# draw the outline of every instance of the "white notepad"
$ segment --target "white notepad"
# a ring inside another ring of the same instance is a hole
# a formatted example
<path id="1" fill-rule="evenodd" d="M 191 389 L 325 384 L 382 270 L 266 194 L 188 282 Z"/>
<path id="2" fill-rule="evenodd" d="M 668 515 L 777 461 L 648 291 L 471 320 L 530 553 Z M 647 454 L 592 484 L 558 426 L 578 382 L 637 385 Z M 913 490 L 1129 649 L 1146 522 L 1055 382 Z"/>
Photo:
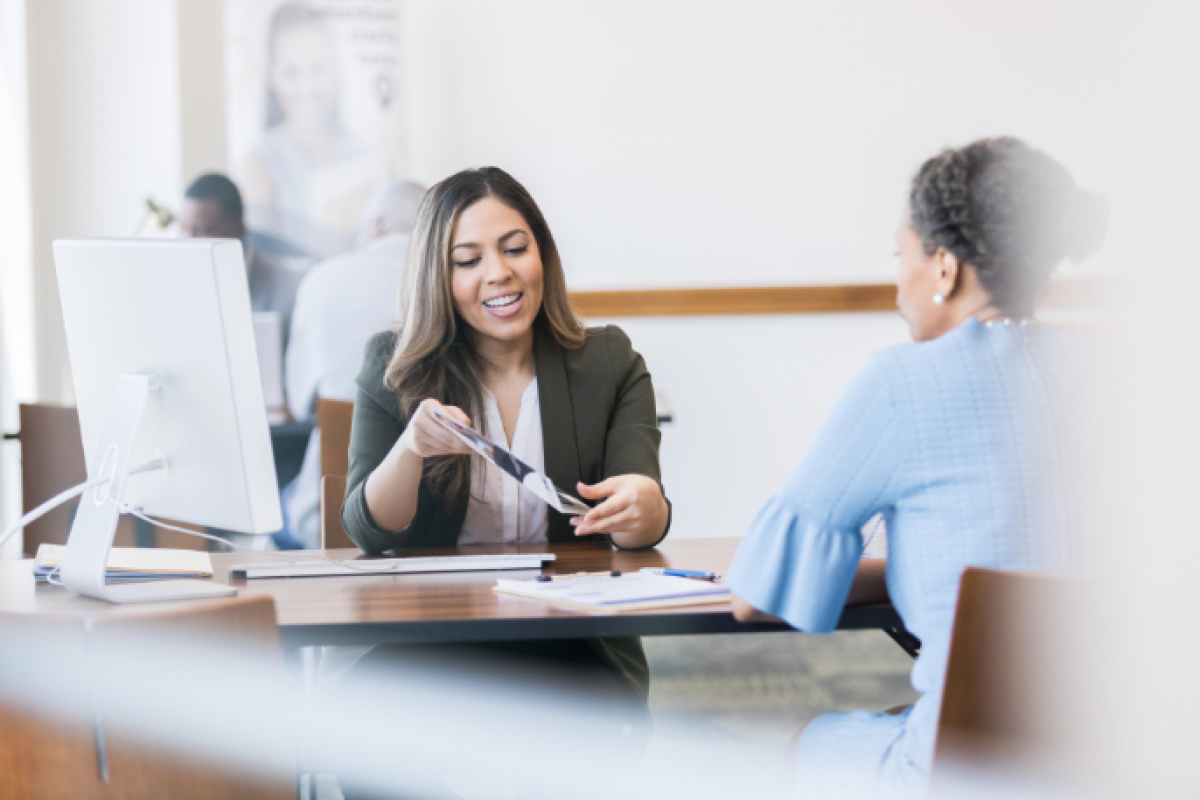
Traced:
<path id="1" fill-rule="evenodd" d="M 499 580 L 494 588 L 498 592 L 539 600 L 554 604 L 608 614 L 678 606 L 721 603 L 729 601 L 730 589 L 723 584 L 677 577 L 634 572 L 622 574 L 616 577 L 608 575 L 554 576 L 550 582 L 540 582 L 533 580 Z"/>

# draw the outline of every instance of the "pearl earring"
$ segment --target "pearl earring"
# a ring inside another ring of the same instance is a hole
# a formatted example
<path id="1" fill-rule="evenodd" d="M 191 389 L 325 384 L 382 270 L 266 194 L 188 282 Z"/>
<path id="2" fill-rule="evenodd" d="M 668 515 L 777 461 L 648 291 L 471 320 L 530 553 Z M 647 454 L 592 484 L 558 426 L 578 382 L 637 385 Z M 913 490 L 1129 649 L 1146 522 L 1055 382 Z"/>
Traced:
<path id="1" fill-rule="evenodd" d="M 943 305 L 946 299 L 944 295 L 940 293 L 936 293 L 932 299 L 934 304 L 939 305 Z"/>

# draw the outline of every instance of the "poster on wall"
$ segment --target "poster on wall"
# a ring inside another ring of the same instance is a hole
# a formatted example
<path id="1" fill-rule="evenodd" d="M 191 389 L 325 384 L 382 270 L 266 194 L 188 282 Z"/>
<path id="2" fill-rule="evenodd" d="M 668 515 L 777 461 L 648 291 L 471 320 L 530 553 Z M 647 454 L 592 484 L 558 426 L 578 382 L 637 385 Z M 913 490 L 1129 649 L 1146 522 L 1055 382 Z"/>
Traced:
<path id="1" fill-rule="evenodd" d="M 320 258 L 351 249 L 361 212 L 376 189 L 404 173 L 403 119 L 399 94 L 400 76 L 401 0 L 225 0 L 226 93 L 230 160 L 233 177 L 243 193 L 248 227 L 283 255 Z"/>

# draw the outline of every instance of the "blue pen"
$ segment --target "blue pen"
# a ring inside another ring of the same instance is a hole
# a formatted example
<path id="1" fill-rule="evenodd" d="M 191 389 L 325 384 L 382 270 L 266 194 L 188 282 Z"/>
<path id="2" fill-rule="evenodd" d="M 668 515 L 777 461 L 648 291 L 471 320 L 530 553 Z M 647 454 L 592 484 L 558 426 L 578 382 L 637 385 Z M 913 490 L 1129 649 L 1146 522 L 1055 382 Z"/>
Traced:
<path id="1" fill-rule="evenodd" d="M 651 568 L 643 568 L 639 571 L 659 575 L 682 577 L 705 580 L 714 581 L 721 577 L 718 573 L 711 572 L 677 569 Z"/>

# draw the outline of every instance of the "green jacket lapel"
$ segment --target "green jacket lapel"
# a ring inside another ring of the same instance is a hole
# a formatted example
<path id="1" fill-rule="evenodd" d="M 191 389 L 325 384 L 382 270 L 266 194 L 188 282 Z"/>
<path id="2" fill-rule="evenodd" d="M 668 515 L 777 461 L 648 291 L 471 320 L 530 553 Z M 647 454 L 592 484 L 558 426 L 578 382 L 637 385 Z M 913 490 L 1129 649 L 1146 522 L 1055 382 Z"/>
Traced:
<path id="1" fill-rule="evenodd" d="M 577 494 L 576 485 L 582 478 L 576 436 L 574 410 L 562 346 L 540 325 L 535 324 L 534 354 L 537 379 L 544 454 L 545 473 L 557 487 L 571 494 Z M 548 540 L 553 541 L 572 541 L 576 538 L 565 516 L 551 509 L 548 516 Z"/>

